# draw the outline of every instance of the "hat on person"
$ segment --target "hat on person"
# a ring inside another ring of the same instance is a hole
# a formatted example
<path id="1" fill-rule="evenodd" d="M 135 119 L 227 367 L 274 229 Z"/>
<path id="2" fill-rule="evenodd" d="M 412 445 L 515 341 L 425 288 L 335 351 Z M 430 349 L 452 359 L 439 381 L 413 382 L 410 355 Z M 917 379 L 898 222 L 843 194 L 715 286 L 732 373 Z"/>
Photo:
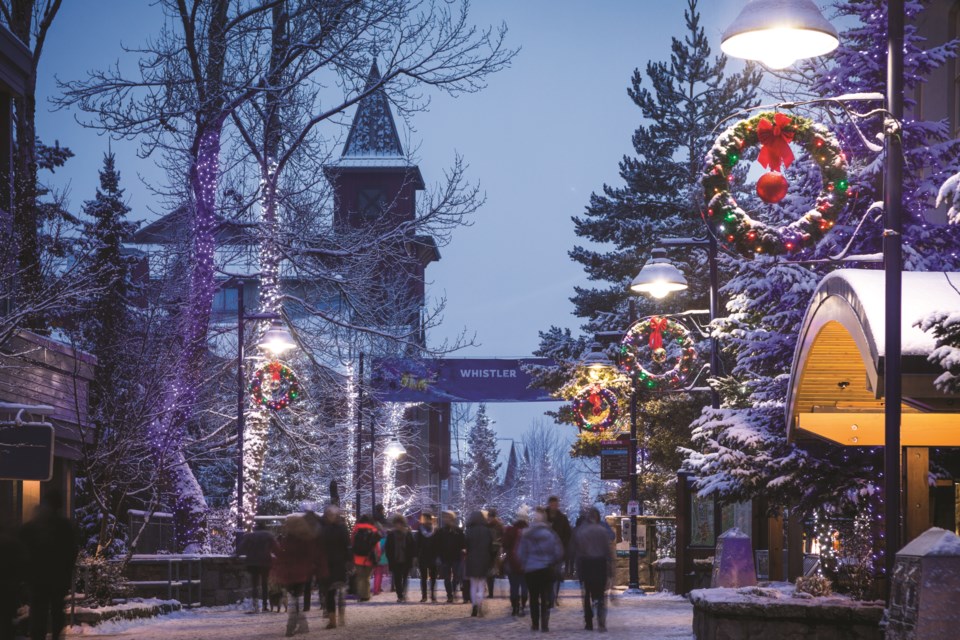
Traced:
<path id="1" fill-rule="evenodd" d="M 527 505 L 522 505 L 518 510 L 514 520 L 528 522 L 529 520 L 529 509 Z"/>

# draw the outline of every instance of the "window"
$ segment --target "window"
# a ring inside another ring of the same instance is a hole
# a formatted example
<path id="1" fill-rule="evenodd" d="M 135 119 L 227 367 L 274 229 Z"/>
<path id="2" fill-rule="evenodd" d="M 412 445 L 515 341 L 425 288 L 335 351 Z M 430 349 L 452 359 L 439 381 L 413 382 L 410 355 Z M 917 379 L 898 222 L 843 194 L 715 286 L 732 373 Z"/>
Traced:
<path id="1" fill-rule="evenodd" d="M 224 314 L 230 312 L 236 313 L 238 306 L 238 293 L 236 287 L 229 287 L 231 288 L 221 289 L 215 293 L 212 306 L 212 310 L 214 314 Z"/>
<path id="2" fill-rule="evenodd" d="M 358 195 L 358 211 L 361 218 L 371 220 L 380 217 L 386 207 L 386 198 L 383 190 L 375 188 L 364 188 L 359 190 Z"/>

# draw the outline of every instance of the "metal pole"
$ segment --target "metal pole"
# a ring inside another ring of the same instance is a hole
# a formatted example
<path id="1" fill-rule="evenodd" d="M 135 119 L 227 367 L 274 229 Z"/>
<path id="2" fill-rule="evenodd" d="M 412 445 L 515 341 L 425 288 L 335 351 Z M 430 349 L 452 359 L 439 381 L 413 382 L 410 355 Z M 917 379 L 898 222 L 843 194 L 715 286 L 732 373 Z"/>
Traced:
<path id="1" fill-rule="evenodd" d="M 376 508 L 376 493 L 375 489 L 376 471 L 375 440 L 375 420 L 374 416 L 371 416 L 370 427 L 370 444 L 371 448 L 370 457 L 371 464 L 370 473 L 371 515 L 375 514 Z"/>
<path id="2" fill-rule="evenodd" d="M 903 56 L 905 11 L 903 0 L 888 0 L 888 24 L 887 107 L 894 122 L 886 124 L 886 135 L 883 250 L 886 295 L 885 306 L 884 388 L 885 410 L 884 490 L 885 498 L 885 563 L 888 591 L 893 573 L 895 555 L 901 545 L 901 388 L 902 256 L 902 193 L 903 167 L 901 133 L 903 117 Z"/>
<path id="3" fill-rule="evenodd" d="M 638 394 L 636 376 L 633 376 L 630 410 L 630 453 L 631 457 L 630 474 L 630 502 L 639 503 L 638 492 L 637 456 L 638 444 L 637 396 Z M 634 593 L 641 592 L 639 586 L 639 551 L 637 547 L 637 520 L 636 513 L 631 511 L 629 517 L 631 525 L 629 556 L 629 576 L 628 591 Z"/>
<path id="4" fill-rule="evenodd" d="M 707 231 L 708 240 L 709 288 L 709 319 L 711 323 L 719 316 L 719 285 L 717 260 L 718 248 L 717 239 L 711 229 Z M 718 340 L 715 335 L 711 340 L 711 349 L 710 362 L 711 376 L 716 377 L 720 375 L 720 357 Z M 720 398 L 719 391 L 711 385 L 711 406 L 715 409 L 720 409 Z"/>
<path id="5" fill-rule="evenodd" d="M 361 513 L 360 499 L 361 501 L 360 480 L 362 465 L 361 457 L 362 443 L 363 409 L 363 387 L 364 355 L 362 350 L 359 355 L 358 390 L 357 413 L 356 455 L 355 466 L 355 485 L 356 489 L 355 508 L 355 515 L 358 520 Z"/>
<path id="6" fill-rule="evenodd" d="M 237 443 L 237 526 L 238 540 L 240 534 L 244 529 L 244 490 L 243 486 L 244 478 L 244 458 L 243 454 L 245 425 L 244 402 L 245 383 L 243 367 L 244 347 L 244 317 L 245 313 L 244 296 L 244 281 L 239 281 L 236 286 L 237 292 L 237 337 L 238 341 L 237 350 L 237 431 L 236 435 Z"/>

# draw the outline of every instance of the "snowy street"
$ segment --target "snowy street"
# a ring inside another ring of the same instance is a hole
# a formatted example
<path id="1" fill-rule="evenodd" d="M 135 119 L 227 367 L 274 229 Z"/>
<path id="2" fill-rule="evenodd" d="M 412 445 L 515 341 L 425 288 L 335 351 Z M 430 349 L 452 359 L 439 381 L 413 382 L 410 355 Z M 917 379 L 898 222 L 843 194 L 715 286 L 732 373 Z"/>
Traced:
<path id="1" fill-rule="evenodd" d="M 415 586 L 410 592 L 415 601 L 404 604 L 396 603 L 394 594 L 386 592 L 363 604 L 350 602 L 347 607 L 345 627 L 327 631 L 319 607 L 308 612 L 310 632 L 297 638 L 348 637 L 352 640 L 381 639 L 387 634 L 395 638 L 442 638 L 448 640 L 491 638 L 502 640 L 531 637 L 529 617 L 511 618 L 508 598 L 499 597 L 486 601 L 487 613 L 485 618 L 470 618 L 470 605 L 419 604 L 419 590 Z M 98 627 L 70 628 L 67 637 L 89 636 L 168 640 L 260 639 L 283 637 L 286 615 L 274 613 L 249 615 L 240 610 L 196 609 L 144 621 L 126 621 L 104 624 Z M 685 599 L 672 595 L 656 594 L 617 603 L 610 607 L 607 638 L 642 638 L 646 640 L 691 639 L 692 607 Z M 570 582 L 561 595 L 561 606 L 551 612 L 550 635 L 557 638 L 583 638 L 585 633 L 577 588 Z"/>

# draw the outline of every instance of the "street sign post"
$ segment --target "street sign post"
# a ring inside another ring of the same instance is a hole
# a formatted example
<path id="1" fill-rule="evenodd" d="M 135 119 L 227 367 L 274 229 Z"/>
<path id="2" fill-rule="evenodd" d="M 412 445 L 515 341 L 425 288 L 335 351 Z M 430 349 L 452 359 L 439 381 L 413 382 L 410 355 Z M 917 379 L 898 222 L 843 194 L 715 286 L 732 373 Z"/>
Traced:
<path id="1" fill-rule="evenodd" d="M 0 425 L 0 480 L 21 480 L 48 481 L 52 478 L 54 451 L 54 427 L 49 424 L 36 424 L 34 425 Z"/>

